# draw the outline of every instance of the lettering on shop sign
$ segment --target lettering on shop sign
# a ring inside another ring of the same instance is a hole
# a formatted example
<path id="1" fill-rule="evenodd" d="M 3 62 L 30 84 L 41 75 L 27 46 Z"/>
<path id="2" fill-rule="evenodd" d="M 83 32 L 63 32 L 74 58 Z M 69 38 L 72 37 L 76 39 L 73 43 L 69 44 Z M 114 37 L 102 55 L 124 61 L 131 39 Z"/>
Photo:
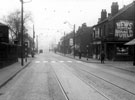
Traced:
<path id="1" fill-rule="evenodd" d="M 133 37 L 133 22 L 131 21 L 125 20 L 121 20 L 117 22 L 116 23 L 115 33 L 115 37 L 116 37 L 120 39 L 127 39 Z"/>

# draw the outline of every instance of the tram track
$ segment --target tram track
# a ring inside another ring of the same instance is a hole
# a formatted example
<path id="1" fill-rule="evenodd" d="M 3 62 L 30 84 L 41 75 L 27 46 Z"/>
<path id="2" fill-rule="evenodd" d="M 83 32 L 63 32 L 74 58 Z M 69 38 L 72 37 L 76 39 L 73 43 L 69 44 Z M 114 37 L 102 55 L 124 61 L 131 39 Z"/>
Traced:
<path id="1" fill-rule="evenodd" d="M 135 98 L 135 93 L 132 92 L 122 87 L 121 87 L 118 85 L 103 78 L 95 74 L 94 74 L 87 70 L 85 70 L 80 67 L 74 66 L 75 69 L 82 71 L 94 77 L 99 79 L 100 80 L 104 81 L 106 83 L 110 84 L 115 87 L 119 88 L 120 90 L 124 91 L 129 94 L 133 95 Z M 96 86 L 90 84 L 91 82 L 90 83 L 88 82 L 84 79 L 83 79 L 81 75 L 73 73 L 78 77 L 80 78 L 78 79 L 80 79 L 88 85 L 89 85 L 99 92 L 100 93 L 108 98 L 108 100 L 113 100 L 111 99 L 107 96 L 106 96 L 104 92 L 102 92 L 102 90 L 96 88 L 98 87 L 94 87 Z M 83 65 L 84 66 L 88 67 L 89 66 Z M 95 84 L 94 82 L 93 84 Z M 71 66 L 70 65 L 70 67 L 71 67 Z M 76 67 L 77 67 L 77 68 L 76 69 Z"/>
<path id="2" fill-rule="evenodd" d="M 53 68 L 51 65 L 51 67 L 54 73 L 56 79 L 62 92 L 66 99 L 67 100 L 71 100 L 68 96 L 68 95 L 62 84 L 59 79 L 59 77 L 58 77 L 56 72 Z M 107 100 L 113 100 L 111 99 L 102 92 L 97 89 L 93 86 L 85 82 L 83 81 L 85 80 L 83 80 L 77 76 L 73 73 L 78 79 L 82 81 L 88 86 L 94 90 L 103 97 Z"/>
<path id="3" fill-rule="evenodd" d="M 53 70 L 54 74 L 54 76 L 62 92 L 66 100 L 70 100 L 66 92 L 59 79 L 55 71 L 51 65 L 51 69 Z"/>
<path id="4" fill-rule="evenodd" d="M 81 69 L 82 71 L 86 72 L 91 75 L 104 81 L 110 84 L 114 85 L 114 86 L 119 88 L 135 96 L 135 93 L 129 91 L 113 83 L 103 78 L 96 75 L 85 70 Z"/>
<path id="5" fill-rule="evenodd" d="M 102 91 L 105 90 L 99 87 L 101 86 L 97 87 L 98 86 L 93 84 L 97 84 L 93 82 L 95 81 L 92 81 L 88 79 L 88 80 L 82 78 L 84 77 L 88 77 L 84 75 L 82 75 L 82 76 L 78 74 L 75 74 L 78 72 L 74 72 L 72 73 L 87 85 L 94 89 L 95 91 L 96 89 L 96 93 L 97 92 L 108 100 L 134 100 L 133 97 L 134 99 L 135 97 L 135 93 L 131 91 L 126 89 L 127 88 L 122 87 L 119 85 L 115 84 L 115 83 L 108 80 L 107 79 L 95 74 L 95 73 L 89 71 L 84 69 L 77 65 L 73 65 L 70 63 L 71 64 L 67 63 L 66 63 L 69 67 L 74 68 L 72 67 L 76 68 L 81 71 L 85 73 L 88 73 L 86 74 L 94 77 L 95 77 L 99 80 L 104 81 L 103 84 L 106 83 L 108 87 L 109 86 L 113 86 L 111 88 L 115 87 L 116 88 L 113 90 L 111 90 L 113 92 L 115 89 L 118 90 L 121 92 L 122 90 L 122 92 L 121 96 L 125 94 L 126 94 L 126 97 L 122 97 L 125 98 L 125 99 L 117 99 L 115 98 L 119 95 L 113 97 L 114 94 L 110 95 L 112 96 L 108 95 L 109 93 Z M 133 99 L 126 99 L 127 97 L 129 94 L 129 98 L 132 97 L 132 98 Z M 81 66 L 85 66 L 88 67 L 88 66 L 84 64 Z M 71 71 L 70 69 L 66 68 L 67 69 Z M 60 82 L 60 81 L 58 82 L 62 85 Z M 66 92 L 65 93 L 67 96 Z M 66 99 L 69 100 L 71 99 Z M 121 70 L 123 70 L 122 68 Z M 87 81 L 89 80 L 89 82 Z M 111 93 L 110 91 L 109 92 Z"/>
<path id="6" fill-rule="evenodd" d="M 105 98 L 107 99 L 105 100 L 113 100 L 107 96 L 102 92 L 92 85 L 88 83 L 80 77 L 78 77 L 74 72 L 73 74 L 77 77 L 87 85 L 93 89 L 98 93 Z M 69 70 L 68 68 L 67 70 Z"/>
<path id="7" fill-rule="evenodd" d="M 130 89 L 127 89 L 128 87 L 125 88 L 125 87 L 123 87 L 124 85 L 122 86 L 120 84 L 117 84 L 114 82 L 113 81 L 110 81 L 107 79 L 101 76 L 97 75 L 97 74 L 84 69 L 81 67 L 80 67 L 80 65 L 78 66 L 78 65 L 72 65 L 72 64 L 66 63 L 70 67 L 74 69 L 74 68 L 76 68 L 84 73 L 87 73 L 87 75 L 85 76 L 85 75 L 79 75 L 80 73 L 79 72 L 73 72 L 74 75 L 76 75 L 76 77 L 77 77 L 85 83 L 91 87 L 93 87 L 98 92 L 99 92 L 99 94 L 100 94 L 106 97 L 106 98 L 109 98 L 107 100 L 135 100 L 134 98 L 135 98 L 135 93 L 132 90 L 134 89 L 131 89 L 131 92 Z M 107 86 L 107 87 L 105 87 L 105 89 L 104 89 L 104 87 L 100 87 L 100 86 L 98 86 L 100 83 L 97 84 L 95 82 L 98 82 L 98 81 L 89 80 L 92 78 L 96 77 L 96 79 L 93 80 L 99 79 L 98 80 L 101 80 L 101 82 L 104 82 L 102 83 L 104 86 Z M 117 69 L 125 71 L 130 72 L 127 70 L 115 67 Z M 120 94 L 120 98 L 122 97 L 122 98 L 124 98 L 124 99 L 117 99 L 117 96 L 119 98 L 119 94 Z M 108 86 L 111 86 L 111 87 L 109 87 L 109 89 L 112 89 L 112 90 L 109 90 L 109 91 L 108 90 L 106 91 L 106 89 L 108 88 Z M 86 66 L 86 67 L 89 67 L 87 65 L 84 64 L 82 64 L 82 66 Z M 111 94 L 111 96 L 110 96 L 110 93 L 113 93 L 113 94 Z M 70 69 L 67 69 L 71 71 Z M 90 77 L 87 77 L 89 75 Z M 83 79 L 83 77 L 86 77 Z M 116 93 L 116 96 L 115 96 L 115 93 Z M 117 92 L 114 91 L 116 90 Z M 106 92 L 108 91 L 109 93 Z M 78 73 L 77 75 L 76 73 Z M 114 86 L 115 88 L 113 88 Z M 122 97 L 123 95 L 124 97 Z M 109 66 L 112 67 L 112 66 Z M 132 88 L 132 87 L 129 87 Z M 93 76 L 91 77 L 91 76 Z M 104 91 L 105 90 L 105 92 Z M 117 94 L 117 93 L 119 93 Z M 129 98 L 127 99 L 127 98 Z M 71 66 L 72 66 L 72 67 Z M 78 66 L 78 67 L 77 66 Z M 128 86 L 128 85 L 127 85 Z M 98 87 L 97 86 L 98 86 Z M 118 90 L 118 91 L 117 90 Z M 131 98 L 131 99 L 130 99 Z"/>

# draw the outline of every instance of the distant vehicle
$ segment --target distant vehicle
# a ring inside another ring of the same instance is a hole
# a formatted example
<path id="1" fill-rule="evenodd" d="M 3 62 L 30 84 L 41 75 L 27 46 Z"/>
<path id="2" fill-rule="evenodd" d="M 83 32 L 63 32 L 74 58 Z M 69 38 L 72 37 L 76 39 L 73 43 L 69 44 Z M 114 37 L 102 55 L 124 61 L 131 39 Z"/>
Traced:
<path id="1" fill-rule="evenodd" d="M 39 53 L 43 53 L 43 50 L 41 49 L 40 48 Z"/>

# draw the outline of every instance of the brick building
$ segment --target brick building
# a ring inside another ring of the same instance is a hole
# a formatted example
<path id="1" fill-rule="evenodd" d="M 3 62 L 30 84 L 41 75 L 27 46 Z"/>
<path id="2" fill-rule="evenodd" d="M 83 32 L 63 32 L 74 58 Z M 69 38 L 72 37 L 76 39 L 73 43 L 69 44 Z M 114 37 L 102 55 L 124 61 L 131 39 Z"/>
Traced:
<path id="1" fill-rule="evenodd" d="M 100 54 L 101 50 L 104 50 L 106 55 L 106 58 L 109 60 L 131 60 L 133 57 L 133 48 L 134 47 L 125 45 L 125 43 L 133 39 L 135 35 L 134 32 L 135 13 L 135 2 L 131 2 L 133 3 L 127 5 L 120 9 L 119 10 L 119 6 L 117 2 L 113 2 L 111 8 L 111 13 L 108 14 L 108 17 L 106 10 L 102 10 L 101 13 L 101 17 L 99 21 L 96 25 L 93 26 L 93 43 L 92 41 L 93 47 L 93 57 L 97 59 L 100 59 Z"/>

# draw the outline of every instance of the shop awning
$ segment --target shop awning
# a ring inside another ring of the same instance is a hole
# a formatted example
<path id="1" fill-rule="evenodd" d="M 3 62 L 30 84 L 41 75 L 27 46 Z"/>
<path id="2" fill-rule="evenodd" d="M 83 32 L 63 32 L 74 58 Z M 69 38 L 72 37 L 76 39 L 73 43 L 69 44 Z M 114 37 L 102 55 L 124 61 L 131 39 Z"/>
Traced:
<path id="1" fill-rule="evenodd" d="M 126 43 L 124 44 L 126 45 L 135 45 L 135 39 L 134 39 L 130 41 Z"/>

